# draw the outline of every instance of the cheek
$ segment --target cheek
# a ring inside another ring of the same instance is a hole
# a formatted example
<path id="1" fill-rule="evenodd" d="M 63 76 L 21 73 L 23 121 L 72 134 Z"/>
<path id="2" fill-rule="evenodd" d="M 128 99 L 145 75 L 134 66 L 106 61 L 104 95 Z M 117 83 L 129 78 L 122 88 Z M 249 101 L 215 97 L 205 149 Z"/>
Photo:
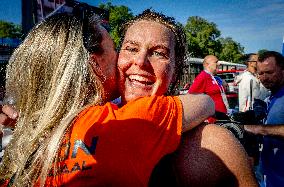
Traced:
<path id="1" fill-rule="evenodd" d="M 171 64 L 166 64 L 161 66 L 160 64 L 157 64 L 155 68 L 154 66 L 156 76 L 157 78 L 158 79 L 163 82 L 163 84 L 167 83 L 167 87 L 168 86 L 172 79 L 174 74 L 174 65 L 170 63 Z"/>
<path id="2" fill-rule="evenodd" d="M 259 79 L 262 83 L 264 79 L 264 76 L 259 76 Z"/>
<path id="3" fill-rule="evenodd" d="M 127 55 L 126 55 L 122 53 L 120 53 L 118 59 L 117 65 L 119 70 L 123 72 L 124 70 L 125 72 L 125 70 L 129 65 L 130 64 L 128 59 Z"/>
<path id="4" fill-rule="evenodd" d="M 120 86 L 124 85 L 125 79 L 124 75 L 127 70 L 127 64 L 128 64 L 126 59 L 123 57 L 125 56 L 120 54 L 118 58 L 117 66 L 120 85 Z"/>

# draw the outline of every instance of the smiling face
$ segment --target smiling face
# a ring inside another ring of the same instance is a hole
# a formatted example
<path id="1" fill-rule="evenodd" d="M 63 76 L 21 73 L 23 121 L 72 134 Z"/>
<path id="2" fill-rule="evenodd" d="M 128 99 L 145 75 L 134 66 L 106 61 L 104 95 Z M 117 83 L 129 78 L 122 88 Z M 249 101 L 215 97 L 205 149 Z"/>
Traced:
<path id="1" fill-rule="evenodd" d="M 129 27 L 126 33 L 118 59 L 118 65 L 120 76 L 120 84 L 119 84 L 123 104 L 140 96 L 161 95 L 166 93 L 174 75 L 175 65 L 175 51 L 174 49 L 175 45 L 174 34 L 167 28 L 161 24 L 156 22 L 143 20 L 135 23 Z"/>

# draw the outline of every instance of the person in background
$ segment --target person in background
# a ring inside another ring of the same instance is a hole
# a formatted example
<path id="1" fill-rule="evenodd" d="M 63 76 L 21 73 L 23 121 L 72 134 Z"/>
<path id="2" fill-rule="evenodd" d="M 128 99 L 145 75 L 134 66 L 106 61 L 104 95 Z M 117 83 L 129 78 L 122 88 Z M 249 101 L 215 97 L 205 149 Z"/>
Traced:
<path id="1" fill-rule="evenodd" d="M 210 96 L 213 100 L 215 104 L 216 116 L 217 119 L 225 119 L 229 118 L 225 115 L 227 114 L 229 108 L 228 103 L 223 85 L 213 76 L 217 74 L 218 66 L 218 58 L 213 55 L 209 55 L 204 58 L 203 63 L 204 70 L 195 78 L 192 84 L 189 89 L 188 93 L 204 93 Z"/>
<path id="2" fill-rule="evenodd" d="M 267 91 L 264 90 L 266 89 L 261 89 L 261 84 L 258 78 L 257 71 L 257 63 L 258 55 L 254 53 L 251 53 L 247 55 L 247 57 L 245 63 L 247 66 L 247 68 L 241 75 L 237 76 L 237 77 L 234 83 L 239 86 L 238 87 L 239 108 L 239 112 L 244 112 L 250 109 L 251 111 L 253 108 L 253 104 L 255 99 L 259 99 L 264 100 L 268 95 L 267 96 Z"/>
<path id="3" fill-rule="evenodd" d="M 271 187 L 276 187 L 283 186 L 284 182 L 284 116 L 284 57 L 280 53 L 273 51 L 267 51 L 259 55 L 257 65 L 257 71 L 259 75 L 259 79 L 265 87 L 271 91 L 271 95 L 268 100 L 268 105 L 267 109 L 268 111 L 266 121 L 264 125 L 245 125 L 245 130 L 258 135 L 263 135 L 263 148 L 260 157 L 260 166 L 262 171 L 264 175 L 264 180 L 262 186 Z"/>

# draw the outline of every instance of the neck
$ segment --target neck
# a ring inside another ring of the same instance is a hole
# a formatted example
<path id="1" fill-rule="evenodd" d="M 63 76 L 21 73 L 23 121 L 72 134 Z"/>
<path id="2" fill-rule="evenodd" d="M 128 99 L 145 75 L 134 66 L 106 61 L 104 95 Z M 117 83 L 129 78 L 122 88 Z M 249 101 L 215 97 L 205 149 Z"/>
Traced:
<path id="1" fill-rule="evenodd" d="M 256 72 L 255 68 L 253 67 L 248 67 L 248 69 L 247 70 L 253 74 L 257 73 Z"/>
<path id="2" fill-rule="evenodd" d="M 215 75 L 213 73 L 206 69 L 203 70 L 212 75 Z"/>

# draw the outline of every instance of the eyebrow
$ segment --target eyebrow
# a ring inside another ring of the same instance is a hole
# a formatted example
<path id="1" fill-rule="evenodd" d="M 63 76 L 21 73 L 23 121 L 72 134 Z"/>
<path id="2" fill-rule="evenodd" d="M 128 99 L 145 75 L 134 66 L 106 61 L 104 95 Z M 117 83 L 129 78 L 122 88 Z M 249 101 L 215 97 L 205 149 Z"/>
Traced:
<path id="1" fill-rule="evenodd" d="M 124 44 L 131 44 L 139 46 L 140 45 L 139 42 L 134 41 L 130 40 L 127 40 L 122 43 Z"/>
<path id="2" fill-rule="evenodd" d="M 155 45 L 150 48 L 152 49 L 161 49 L 159 48 L 164 49 L 167 51 L 168 54 L 170 51 L 171 50 L 167 47 L 163 45 Z"/>
<path id="3" fill-rule="evenodd" d="M 166 50 L 167 53 L 170 53 L 170 49 L 164 45 L 160 44 L 156 45 L 150 45 L 150 49 L 153 49 L 151 50 L 156 49 L 162 49 Z M 142 45 L 139 43 L 141 42 L 137 42 L 132 40 L 126 40 L 122 43 L 125 44 L 130 44 L 138 46 Z"/>

